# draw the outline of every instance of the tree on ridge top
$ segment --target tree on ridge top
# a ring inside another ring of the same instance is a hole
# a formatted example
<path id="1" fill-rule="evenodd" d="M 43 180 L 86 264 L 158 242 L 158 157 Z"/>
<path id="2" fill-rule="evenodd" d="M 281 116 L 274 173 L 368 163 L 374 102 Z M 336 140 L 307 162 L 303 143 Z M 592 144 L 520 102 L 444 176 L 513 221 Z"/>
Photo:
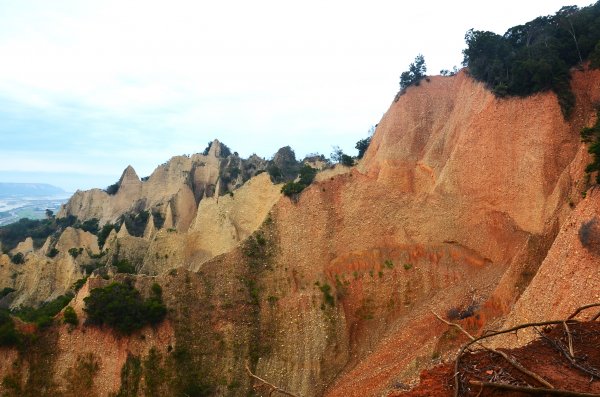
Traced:
<path id="1" fill-rule="evenodd" d="M 413 84 L 418 85 L 421 80 L 426 77 L 426 73 L 427 69 L 425 62 L 424 55 L 420 54 L 416 56 L 414 63 L 409 64 L 409 70 L 402 73 L 400 77 L 400 89 L 403 90 Z"/>

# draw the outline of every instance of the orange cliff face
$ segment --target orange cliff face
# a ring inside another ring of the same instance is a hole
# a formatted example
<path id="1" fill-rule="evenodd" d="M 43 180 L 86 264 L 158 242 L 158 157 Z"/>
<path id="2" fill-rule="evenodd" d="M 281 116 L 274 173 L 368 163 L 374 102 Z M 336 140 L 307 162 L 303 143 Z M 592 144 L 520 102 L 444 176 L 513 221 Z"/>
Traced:
<path id="1" fill-rule="evenodd" d="M 550 92 L 528 98 L 498 99 L 464 73 L 452 78 L 435 77 L 407 90 L 383 117 L 363 161 L 352 171 L 315 184 L 302 194 L 298 204 L 283 198 L 274 209 L 281 251 L 278 260 L 288 271 L 291 287 L 300 296 L 317 281 L 331 286 L 337 299 L 336 316 L 345 323 L 345 332 L 336 342 L 349 351 L 347 362 L 336 367 L 339 373 L 326 387 L 326 396 L 352 396 L 379 395 L 381 391 L 414 377 L 417 368 L 429 365 L 432 356 L 438 355 L 439 338 L 447 328 L 437 323 L 429 310 L 433 309 L 444 315 L 451 308 L 465 308 L 472 304 L 486 310 L 471 324 L 476 327 L 509 311 L 537 270 L 564 220 L 581 197 L 584 167 L 588 160 L 586 148 L 580 141 L 579 130 L 593 120 L 593 107 L 600 93 L 598 72 L 575 73 L 573 81 L 578 107 L 570 123 L 564 120 L 555 96 Z M 264 371 L 276 379 L 276 372 Z"/>

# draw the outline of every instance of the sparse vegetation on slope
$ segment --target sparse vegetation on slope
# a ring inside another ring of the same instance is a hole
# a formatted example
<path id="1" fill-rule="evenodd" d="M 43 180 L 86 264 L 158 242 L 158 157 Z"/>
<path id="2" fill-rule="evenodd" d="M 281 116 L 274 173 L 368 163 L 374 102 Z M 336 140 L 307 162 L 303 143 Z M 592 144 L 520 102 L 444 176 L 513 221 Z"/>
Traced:
<path id="1" fill-rule="evenodd" d="M 0 346 L 13 346 L 18 344 L 20 340 L 20 336 L 18 332 L 15 328 L 14 320 L 10 317 L 10 313 L 4 309 L 0 309 Z"/>
<path id="2" fill-rule="evenodd" d="M 60 296 L 51 301 L 43 303 L 37 308 L 29 307 L 22 307 L 14 311 L 13 314 L 24 321 L 36 324 L 37 327 L 42 328 L 46 327 L 52 324 L 53 318 L 71 301 L 74 296 L 72 293 L 68 293 Z"/>
<path id="3" fill-rule="evenodd" d="M 588 164 L 585 171 L 588 173 L 597 172 L 596 177 L 596 183 L 600 183 L 600 161 L 600 110 L 597 111 L 596 121 L 595 125 L 591 127 L 587 127 L 582 129 L 581 134 L 582 140 L 588 144 L 588 151 L 592 156 L 592 162 Z"/>
<path id="4" fill-rule="evenodd" d="M 283 194 L 294 199 L 297 199 L 299 194 L 307 187 L 312 183 L 316 175 L 317 170 L 305 164 L 300 170 L 298 182 L 294 181 L 287 182 L 282 188 L 281 191 Z"/>
<path id="5" fill-rule="evenodd" d="M 63 319 L 64 323 L 70 324 L 73 325 L 78 325 L 79 321 L 77 315 L 75 311 L 72 306 L 67 306 L 64 311 L 64 315 Z"/>
<path id="6" fill-rule="evenodd" d="M 360 140 L 356 143 L 355 147 L 358 151 L 357 159 L 362 159 L 371 142 L 372 137 L 374 133 L 376 126 L 373 126 L 369 131 L 369 136 L 366 138 Z"/>
<path id="7" fill-rule="evenodd" d="M 122 228 L 124 224 L 131 236 L 142 237 L 149 219 L 150 213 L 149 211 L 140 211 L 136 213 L 134 212 L 127 213 L 121 216 L 118 223 Z"/>
<path id="8" fill-rule="evenodd" d="M 102 249 L 111 231 L 115 229 L 115 225 L 114 225 L 110 223 L 106 223 L 99 232 L 98 235 L 98 245 L 100 249 Z"/>
<path id="9" fill-rule="evenodd" d="M 42 246 L 47 237 L 61 230 L 76 223 L 76 217 L 60 218 L 53 218 L 38 220 L 32 220 L 25 218 L 21 219 L 17 222 L 1 227 L 0 228 L 0 240 L 2 243 L 2 249 L 4 253 L 7 253 L 18 245 L 19 242 L 24 241 L 27 237 L 31 237 L 34 243 L 34 247 L 38 248 Z"/>
<path id="10" fill-rule="evenodd" d="M 33 238 L 34 248 L 38 248 L 42 246 L 46 239 L 50 236 L 57 236 L 68 227 L 78 228 L 93 234 L 98 234 L 98 219 L 94 218 L 83 221 L 78 220 L 75 216 L 70 215 L 62 218 L 57 218 L 51 215 L 47 219 L 35 220 L 24 218 L 14 223 L 0 227 L 0 240 L 3 252 L 7 253 L 13 249 L 28 237 Z M 53 246 L 47 255 L 52 258 L 57 255 L 58 252 Z"/>

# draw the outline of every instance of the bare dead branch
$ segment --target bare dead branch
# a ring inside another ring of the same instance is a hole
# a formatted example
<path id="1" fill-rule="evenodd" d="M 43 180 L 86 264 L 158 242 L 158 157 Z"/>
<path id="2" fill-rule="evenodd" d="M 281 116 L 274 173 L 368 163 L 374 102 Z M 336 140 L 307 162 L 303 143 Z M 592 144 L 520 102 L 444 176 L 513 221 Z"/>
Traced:
<path id="1" fill-rule="evenodd" d="M 476 397 L 480 397 L 484 389 L 483 383 L 480 387 L 478 394 L 477 393 Z"/>
<path id="2" fill-rule="evenodd" d="M 465 344 L 459 351 L 455 360 L 454 373 L 454 397 L 459 397 L 460 391 L 459 367 L 460 365 L 460 360 L 463 354 L 468 350 L 471 345 L 476 343 L 479 344 L 481 340 L 503 334 L 512 333 L 524 328 L 549 325 L 555 325 L 568 322 L 572 322 L 575 323 L 580 321 L 573 318 L 587 308 L 600 306 L 600 303 L 594 303 L 579 307 L 567 320 L 561 320 L 526 323 L 500 331 L 486 330 L 483 335 L 473 339 Z M 600 312 L 591 320 L 594 321 L 600 318 Z M 438 315 L 434 313 L 437 318 L 442 319 Z M 465 331 L 460 326 L 461 331 Z M 441 320 L 447 323 L 447 321 Z"/>
<path id="3" fill-rule="evenodd" d="M 566 331 L 568 340 L 569 354 L 571 358 L 574 358 L 574 353 L 572 340 L 572 336 L 567 324 L 566 320 L 563 324 Z"/>
<path id="4" fill-rule="evenodd" d="M 514 391 L 521 392 L 534 395 L 554 395 L 572 397 L 600 397 L 600 394 L 580 392 L 576 392 L 567 390 L 556 389 L 536 388 L 526 387 L 499 383 L 483 382 L 472 380 L 468 382 L 472 385 L 476 386 L 493 388 L 501 390 Z"/>
<path id="5" fill-rule="evenodd" d="M 248 373 L 250 377 L 258 381 L 269 389 L 269 396 L 274 395 L 272 394 L 276 392 L 292 397 L 300 397 L 296 395 L 280 388 L 276 386 L 262 378 L 252 373 L 247 363 L 245 367 L 245 368 Z"/>
<path id="6" fill-rule="evenodd" d="M 576 361 L 576 357 L 571 355 L 557 342 L 548 337 L 542 333 L 534 327 L 537 333 L 558 351 L 564 355 L 571 364 L 574 367 L 578 369 L 591 376 L 596 378 L 600 379 L 600 372 L 594 368 L 587 368 L 581 365 Z"/>
<path id="7" fill-rule="evenodd" d="M 510 364 L 515 368 L 521 372 L 536 380 L 536 381 L 550 389 L 554 389 L 554 386 L 542 377 L 536 373 L 526 368 L 512 357 L 506 353 L 502 351 L 491 348 L 484 345 L 459 325 L 457 324 L 446 321 L 434 312 L 432 312 L 437 318 L 448 325 L 453 326 L 457 328 L 466 335 L 470 338 L 473 343 L 476 343 L 486 350 L 501 356 Z"/>
<path id="8" fill-rule="evenodd" d="M 577 310 L 566 319 L 570 320 L 572 319 L 576 316 L 580 313 L 580 312 L 592 307 L 596 307 L 600 306 L 600 302 L 596 303 L 593 303 L 582 306 L 576 309 Z"/>
<path id="9" fill-rule="evenodd" d="M 474 337 L 468 332 L 458 324 L 450 322 L 444 319 L 436 313 L 432 311 L 432 314 L 441 321 L 448 325 L 448 326 L 452 326 L 455 327 L 468 337 L 471 341 L 475 341 L 476 338 Z"/>

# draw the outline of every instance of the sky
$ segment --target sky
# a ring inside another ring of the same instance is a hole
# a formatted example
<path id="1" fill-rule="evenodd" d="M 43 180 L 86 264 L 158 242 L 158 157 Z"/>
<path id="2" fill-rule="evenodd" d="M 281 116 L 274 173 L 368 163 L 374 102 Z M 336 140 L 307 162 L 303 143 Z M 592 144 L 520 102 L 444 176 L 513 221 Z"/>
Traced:
<path id="1" fill-rule="evenodd" d="M 269 159 L 281 146 L 291 145 L 298 158 L 316 152 L 329 156 L 334 145 L 355 156 L 355 146 L 382 117 L 398 91 L 399 77 L 419 53 L 424 55 L 429 75 L 461 65 L 465 31 L 471 28 L 499 33 L 542 15 L 554 14 L 563 5 L 588 6 L 592 1 L 546 0 L 541 1 L 485 0 L 426 1 L 280 0 L 163 1 L 111 0 L 0 0 L 0 182 L 29 182 L 50 183 L 71 191 L 112 185 L 128 165 L 132 165 L 140 177 L 149 175 L 155 167 L 175 155 L 200 153 L 215 137 L 245 158 L 253 153 Z"/>

